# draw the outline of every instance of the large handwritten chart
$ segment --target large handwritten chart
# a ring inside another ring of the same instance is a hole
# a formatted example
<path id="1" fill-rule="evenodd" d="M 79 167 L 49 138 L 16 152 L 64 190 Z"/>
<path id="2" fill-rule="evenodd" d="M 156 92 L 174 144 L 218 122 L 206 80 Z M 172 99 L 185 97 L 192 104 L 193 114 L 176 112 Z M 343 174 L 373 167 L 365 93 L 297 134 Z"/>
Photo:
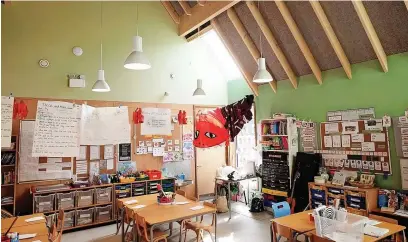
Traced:
<path id="1" fill-rule="evenodd" d="M 52 101 L 38 101 L 34 132 L 32 156 L 35 157 L 75 157 L 79 155 L 79 135 L 81 112 L 81 106 L 66 102 Z"/>
<path id="2" fill-rule="evenodd" d="M 13 108 L 14 101 L 14 97 L 8 97 L 2 96 L 1 105 L 1 147 L 10 147 L 11 143 L 12 126 Z"/>
<path id="3" fill-rule="evenodd" d="M 130 129 L 128 109 L 128 106 L 114 107 L 103 107 L 97 108 L 86 105 L 82 105 L 81 122 L 81 126 L 80 145 L 102 145 L 111 144 L 130 143 Z"/>
<path id="4" fill-rule="evenodd" d="M 144 123 L 141 124 L 141 135 L 171 135 L 171 110 L 169 109 L 157 108 L 143 108 L 142 113 L 144 117 Z"/>

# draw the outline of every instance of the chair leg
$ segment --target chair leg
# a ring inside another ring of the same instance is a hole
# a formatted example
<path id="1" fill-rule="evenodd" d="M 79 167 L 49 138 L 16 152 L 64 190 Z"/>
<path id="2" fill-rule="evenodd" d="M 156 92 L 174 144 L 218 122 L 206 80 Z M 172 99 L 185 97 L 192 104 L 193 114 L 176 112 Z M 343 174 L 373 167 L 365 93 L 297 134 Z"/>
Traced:
<path id="1" fill-rule="evenodd" d="M 181 223 L 180 225 L 180 229 L 179 238 L 179 242 L 181 242 L 182 238 L 182 229 L 183 227 Z"/>
<path id="2" fill-rule="evenodd" d="M 187 234 L 187 229 L 185 229 L 184 240 L 184 242 L 186 242 Z"/>

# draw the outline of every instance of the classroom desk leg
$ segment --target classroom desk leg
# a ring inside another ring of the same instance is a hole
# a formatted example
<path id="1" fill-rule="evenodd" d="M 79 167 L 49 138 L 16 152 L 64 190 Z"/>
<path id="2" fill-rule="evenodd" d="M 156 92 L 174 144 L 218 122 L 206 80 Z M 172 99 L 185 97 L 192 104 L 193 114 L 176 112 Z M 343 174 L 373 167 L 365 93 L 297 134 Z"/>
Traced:
<path id="1" fill-rule="evenodd" d="M 122 242 L 125 242 L 125 235 L 124 222 L 124 218 L 125 220 L 124 215 L 124 210 L 126 209 L 122 209 L 121 214 L 121 228 L 122 232 L 121 230 L 122 234 L 121 236 L 122 238 Z"/>
<path id="2" fill-rule="evenodd" d="M 151 224 L 150 233 L 150 242 L 153 242 L 154 236 L 153 238 L 153 233 L 155 225 L 154 223 L 152 226 Z"/>
<path id="3" fill-rule="evenodd" d="M 173 228 L 173 222 L 170 222 L 169 225 L 169 229 L 170 231 L 169 236 L 172 236 Z"/>
<path id="4" fill-rule="evenodd" d="M 232 183 L 228 182 L 228 199 L 229 215 L 229 219 L 231 219 L 231 211 L 232 213 L 231 209 L 232 211 L 231 204 L 231 198 L 232 200 L 231 192 L 231 188 L 230 184 Z"/>
<path id="5" fill-rule="evenodd" d="M 217 241 L 217 213 L 215 213 L 215 242 Z"/>

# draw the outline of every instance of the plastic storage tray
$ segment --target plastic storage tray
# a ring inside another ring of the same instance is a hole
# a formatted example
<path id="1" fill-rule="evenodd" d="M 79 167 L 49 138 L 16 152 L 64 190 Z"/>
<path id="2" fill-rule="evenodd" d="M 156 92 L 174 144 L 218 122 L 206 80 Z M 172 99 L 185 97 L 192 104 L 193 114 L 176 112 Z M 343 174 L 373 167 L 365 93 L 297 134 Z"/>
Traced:
<path id="1" fill-rule="evenodd" d="M 94 208 L 90 208 L 88 209 L 76 210 L 76 226 L 85 225 L 93 223 Z"/>
<path id="2" fill-rule="evenodd" d="M 46 222 L 46 226 L 49 228 L 53 227 L 52 226 L 56 221 L 57 216 L 56 215 L 54 212 L 53 214 L 45 215 Z"/>
<path id="3" fill-rule="evenodd" d="M 146 193 L 146 183 L 144 182 L 135 182 L 137 183 L 132 183 L 132 196 L 138 196 L 145 195 Z"/>
<path id="4" fill-rule="evenodd" d="M 80 191 L 76 191 L 76 199 L 77 207 L 86 206 L 92 205 L 93 204 L 93 200 L 94 190 L 92 189 L 93 190 Z"/>
<path id="5" fill-rule="evenodd" d="M 131 184 L 121 184 L 119 185 L 115 185 L 115 190 L 116 198 L 123 198 L 130 197 L 131 195 Z"/>
<path id="6" fill-rule="evenodd" d="M 56 194 L 57 198 L 57 209 L 65 209 L 74 208 L 75 204 L 75 192 L 70 192 L 68 193 L 58 193 Z"/>
<path id="7" fill-rule="evenodd" d="M 53 211 L 54 209 L 55 194 L 49 194 L 51 195 L 35 196 L 34 197 L 34 202 L 35 206 L 34 210 L 36 214 L 37 213 Z"/>
<path id="8" fill-rule="evenodd" d="M 99 207 L 95 207 L 95 222 L 101 222 L 108 221 L 112 219 L 112 205 L 106 205 L 108 206 Z"/>
<path id="9" fill-rule="evenodd" d="M 70 211 L 66 212 L 63 213 L 65 213 L 64 224 L 63 228 L 65 229 L 68 228 L 74 227 L 75 223 L 74 225 L 75 219 L 75 211 Z M 58 213 L 56 213 L 56 216 L 58 216 Z"/>
<path id="10" fill-rule="evenodd" d="M 112 201 L 112 187 L 108 187 L 106 188 L 97 188 L 95 191 L 96 204 L 108 203 Z"/>

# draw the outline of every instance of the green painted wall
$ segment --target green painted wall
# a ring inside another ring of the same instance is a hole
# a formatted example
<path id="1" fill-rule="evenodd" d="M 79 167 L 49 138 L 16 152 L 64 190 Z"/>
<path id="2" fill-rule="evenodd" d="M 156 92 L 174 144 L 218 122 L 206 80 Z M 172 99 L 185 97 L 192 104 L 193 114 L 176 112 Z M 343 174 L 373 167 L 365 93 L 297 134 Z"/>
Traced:
<path id="1" fill-rule="evenodd" d="M 220 104 L 227 104 L 227 84 L 206 50 L 198 41 L 188 42 L 177 34 L 177 27 L 159 1 L 139 2 L 139 33 L 143 38 L 143 47 L 152 65 L 152 69 L 143 71 L 124 70 L 123 63 L 132 48 L 132 36 L 136 34 L 136 2 L 103 2 L 103 40 L 104 48 L 103 59 L 106 78 L 112 91 L 108 93 L 93 93 L 91 88 L 96 79 L 100 61 L 100 2 L 23 2 L 17 1 L 9 5 L 1 7 L 2 63 L 2 77 L 1 91 L 2 95 L 8 95 L 11 91 L 15 96 L 30 97 L 47 97 L 77 99 L 114 100 L 149 102 Z M 86 88 L 78 89 L 68 88 L 68 80 L 66 75 L 72 73 L 86 75 Z M 197 78 L 203 79 L 203 87 L 208 95 L 202 99 L 196 99 L 192 97 Z M 84 54 L 78 58 L 70 52 L 75 45 L 83 48 Z M 40 68 L 37 62 L 44 57 L 50 61 L 50 68 Z M 163 95 L 166 91 L 170 93 L 169 97 L 163 100 Z M 171 81 L 169 73 L 175 73 L 175 78 Z"/>
<path id="2" fill-rule="evenodd" d="M 313 75 L 303 76 L 298 78 L 299 86 L 295 91 L 288 80 L 280 81 L 278 85 L 278 91 L 275 95 L 269 85 L 262 85 L 259 89 L 260 94 L 256 101 L 256 109 L 257 119 L 267 118 L 276 112 L 292 113 L 301 119 L 310 119 L 319 122 L 325 121 L 327 111 L 369 107 L 374 107 L 376 112 L 376 117 L 381 117 L 385 114 L 392 116 L 401 116 L 408 107 L 408 53 L 403 53 L 388 57 L 389 72 L 384 74 L 377 60 L 352 65 L 352 72 L 353 76 L 352 80 L 347 79 L 342 68 L 323 72 L 323 84 L 319 86 Z M 377 182 L 381 187 L 390 188 L 401 188 L 401 181 L 399 160 L 396 156 L 393 129 L 389 131 L 390 136 L 392 167 L 393 175 L 386 179 L 381 176 L 377 176 Z M 235 96 L 241 94 L 237 91 L 242 91 L 242 89 L 237 90 L 229 87 L 229 91 L 234 92 L 228 95 Z"/>
<path id="3" fill-rule="evenodd" d="M 252 92 L 248 85 L 244 79 L 238 79 L 234 80 L 228 81 L 227 85 L 228 91 L 228 104 L 235 102 L 241 99 L 246 95 L 252 94 Z"/>

